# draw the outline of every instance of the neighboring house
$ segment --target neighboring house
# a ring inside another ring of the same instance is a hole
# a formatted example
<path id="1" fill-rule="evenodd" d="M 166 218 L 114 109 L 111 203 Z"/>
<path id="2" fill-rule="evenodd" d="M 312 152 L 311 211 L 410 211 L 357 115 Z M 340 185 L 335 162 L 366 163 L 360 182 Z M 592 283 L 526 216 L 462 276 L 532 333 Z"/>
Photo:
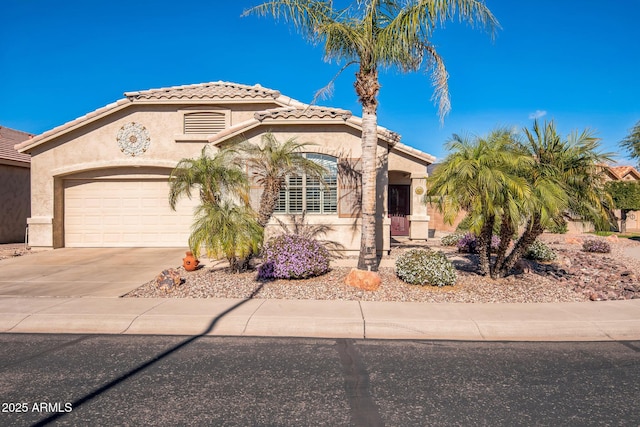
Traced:
<path id="1" fill-rule="evenodd" d="M 328 188 L 317 188 L 301 179 L 291 179 L 278 205 L 277 216 L 285 221 L 290 214 L 306 213 L 307 222 L 329 224 L 334 230 L 325 238 L 340 242 L 348 251 L 358 251 L 360 246 L 358 173 L 361 148 L 362 120 L 345 110 L 306 105 L 267 88 L 224 82 L 216 82 L 125 93 L 125 98 L 19 144 L 18 151 L 32 155 L 32 212 L 29 221 L 30 245 L 34 247 L 85 247 L 186 246 L 196 200 L 180 199 L 175 213 L 168 206 L 168 177 L 180 158 L 197 158 L 206 144 L 218 147 L 242 137 L 257 144 L 266 132 L 272 132 L 280 142 L 296 136 L 298 141 L 314 144 L 305 155 L 326 165 L 334 173 Z M 378 177 L 378 246 L 380 250 L 390 250 L 391 235 L 405 235 L 412 239 L 427 239 L 429 215 L 421 200 L 425 187 L 426 168 L 435 158 L 401 143 L 398 135 L 379 126 L 378 131 L 379 172 Z M 259 188 L 252 188 L 252 201 L 259 199 Z"/>
<path id="2" fill-rule="evenodd" d="M 607 166 L 606 171 L 605 179 L 609 181 L 613 180 L 618 181 L 633 181 L 637 182 L 640 181 L 640 173 L 633 166 Z M 627 211 L 626 228 L 627 232 L 640 232 L 640 211 Z M 621 212 L 618 208 L 614 213 L 617 219 L 618 224 L 617 225 L 619 231 L 621 229 L 620 220 L 621 216 Z"/>
<path id="3" fill-rule="evenodd" d="M 14 145 L 29 139 L 34 135 L 20 131 L 0 126 L 0 243 L 9 243 L 24 242 L 27 223 L 27 219 L 30 214 L 30 158 L 28 154 L 20 153 L 14 149 Z"/>

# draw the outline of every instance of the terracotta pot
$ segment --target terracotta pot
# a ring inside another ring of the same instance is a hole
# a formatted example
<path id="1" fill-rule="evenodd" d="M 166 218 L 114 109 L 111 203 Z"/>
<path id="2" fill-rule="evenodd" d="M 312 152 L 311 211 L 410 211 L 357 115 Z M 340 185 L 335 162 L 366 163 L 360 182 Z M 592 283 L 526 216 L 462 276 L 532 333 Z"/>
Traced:
<path id="1" fill-rule="evenodd" d="M 194 257 L 192 252 L 187 250 L 186 255 L 186 256 L 183 260 L 183 267 L 188 271 L 192 271 L 196 270 L 199 264 L 199 261 Z"/>

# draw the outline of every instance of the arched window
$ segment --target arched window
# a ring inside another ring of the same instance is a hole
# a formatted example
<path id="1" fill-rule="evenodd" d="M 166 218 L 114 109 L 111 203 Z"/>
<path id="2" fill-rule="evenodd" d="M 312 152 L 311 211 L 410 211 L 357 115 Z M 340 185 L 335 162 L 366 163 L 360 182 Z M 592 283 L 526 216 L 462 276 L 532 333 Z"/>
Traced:
<path id="1" fill-rule="evenodd" d="M 324 178 L 325 182 L 324 184 L 317 180 L 303 174 L 302 176 L 296 175 L 287 177 L 287 185 L 285 189 L 281 190 L 275 212 L 279 213 L 300 214 L 304 211 L 311 214 L 316 213 L 320 214 L 337 213 L 337 158 L 323 154 L 311 153 L 305 153 L 303 156 L 325 167 L 328 171 Z"/>

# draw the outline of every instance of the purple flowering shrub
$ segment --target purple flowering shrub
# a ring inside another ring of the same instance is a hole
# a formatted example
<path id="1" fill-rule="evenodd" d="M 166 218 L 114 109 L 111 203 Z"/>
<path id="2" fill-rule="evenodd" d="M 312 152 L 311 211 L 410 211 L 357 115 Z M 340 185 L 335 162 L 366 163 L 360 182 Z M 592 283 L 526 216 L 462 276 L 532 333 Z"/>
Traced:
<path id="1" fill-rule="evenodd" d="M 610 253 L 611 249 L 609 243 L 603 240 L 597 240 L 593 239 L 591 240 L 586 240 L 583 244 L 583 251 L 587 252 L 604 253 Z"/>
<path id="2" fill-rule="evenodd" d="M 477 253 L 477 236 L 472 233 L 466 233 L 462 238 L 458 240 L 458 244 L 457 244 L 459 252 Z M 490 249 L 492 252 L 496 252 L 500 243 L 500 238 L 493 234 L 491 238 Z"/>
<path id="3" fill-rule="evenodd" d="M 263 251 L 263 264 L 258 268 L 258 279 L 302 279 L 322 275 L 329 271 L 330 253 L 323 245 L 316 241 L 299 235 L 284 234 L 267 241 Z"/>

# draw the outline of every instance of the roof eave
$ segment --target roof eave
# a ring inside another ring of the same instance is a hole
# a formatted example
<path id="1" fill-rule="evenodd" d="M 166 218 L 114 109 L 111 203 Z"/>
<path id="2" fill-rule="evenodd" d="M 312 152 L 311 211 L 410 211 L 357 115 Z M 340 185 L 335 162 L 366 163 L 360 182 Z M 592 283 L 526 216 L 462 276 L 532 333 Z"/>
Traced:
<path id="1" fill-rule="evenodd" d="M 411 156 L 425 161 L 431 164 L 435 163 L 436 157 L 427 153 L 421 151 L 414 148 L 401 143 L 397 143 L 393 148 L 394 149 Z"/>
<path id="2" fill-rule="evenodd" d="M 80 128 L 98 120 L 108 115 L 128 107 L 132 104 L 130 100 L 126 99 L 121 99 L 116 102 L 109 104 L 94 111 L 64 124 L 56 127 L 52 129 L 14 146 L 17 151 L 21 153 L 27 153 L 37 147 L 51 140 Z"/>
<path id="3" fill-rule="evenodd" d="M 26 168 L 30 168 L 30 162 L 26 162 L 13 160 L 8 159 L 0 158 L 0 165 L 11 166 Z"/>

